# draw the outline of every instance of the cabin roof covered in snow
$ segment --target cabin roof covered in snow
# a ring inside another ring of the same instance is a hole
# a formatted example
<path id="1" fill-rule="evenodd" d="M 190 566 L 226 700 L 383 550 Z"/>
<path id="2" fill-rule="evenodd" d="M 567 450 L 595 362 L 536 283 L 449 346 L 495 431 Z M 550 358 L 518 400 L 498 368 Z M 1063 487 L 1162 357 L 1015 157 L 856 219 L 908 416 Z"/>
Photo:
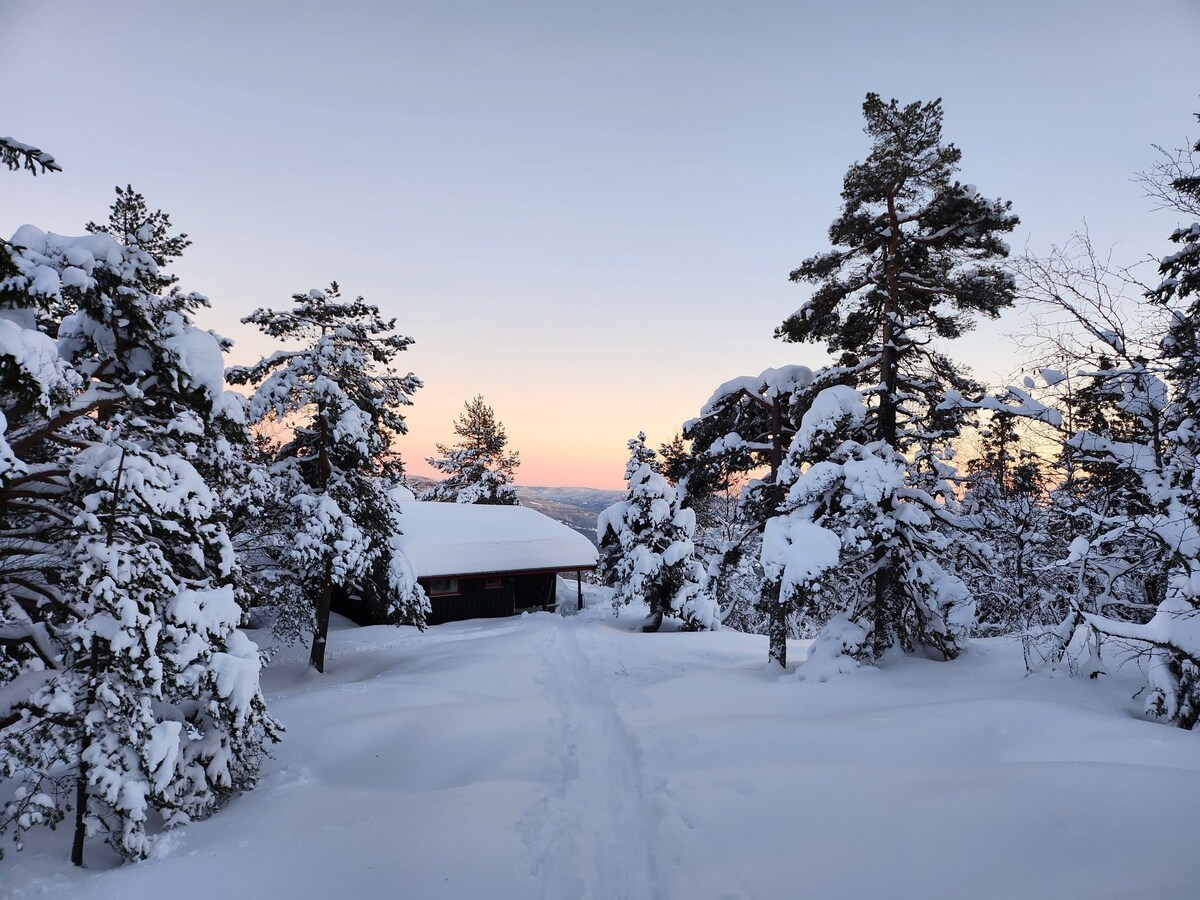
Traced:
<path id="1" fill-rule="evenodd" d="M 595 567 L 597 560 L 597 549 L 585 536 L 534 510 L 526 507 L 433 502 L 401 501 L 401 525 L 402 533 L 397 542 L 419 578 L 529 571 L 566 571 Z"/>

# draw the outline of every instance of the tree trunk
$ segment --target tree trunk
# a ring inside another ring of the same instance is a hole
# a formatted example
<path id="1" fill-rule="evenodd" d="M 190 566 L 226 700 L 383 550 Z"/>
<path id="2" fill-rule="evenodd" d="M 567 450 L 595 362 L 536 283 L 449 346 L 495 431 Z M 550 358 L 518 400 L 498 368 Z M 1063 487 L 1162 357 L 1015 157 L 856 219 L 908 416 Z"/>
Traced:
<path id="1" fill-rule="evenodd" d="M 767 632 L 769 643 L 769 661 L 778 663 L 782 669 L 787 667 L 787 648 L 788 626 L 786 611 L 781 601 L 781 583 L 773 582 L 764 586 L 759 606 L 768 614 Z"/>
<path id="2" fill-rule="evenodd" d="M 326 564 L 321 595 L 318 601 L 316 612 L 316 621 L 312 645 L 310 653 L 310 664 L 320 673 L 324 673 L 325 652 L 326 648 L 332 596 L 332 560 Z"/>
<path id="3" fill-rule="evenodd" d="M 894 449 L 897 445 L 898 431 L 896 400 L 895 396 L 898 385 L 898 349 L 895 345 L 895 317 L 900 293 L 898 274 L 896 270 L 899 251 L 899 223 L 894 194 L 887 196 L 889 236 L 885 251 L 884 268 L 887 285 L 881 318 L 881 334 L 880 381 L 882 388 L 879 412 L 879 431 L 878 438 Z"/>
<path id="4" fill-rule="evenodd" d="M 643 625 L 641 630 L 646 633 L 657 633 L 661 627 L 664 617 L 664 612 L 661 608 L 652 612 Z"/>
<path id="5" fill-rule="evenodd" d="M 887 283 L 881 317 L 880 385 L 882 389 L 879 408 L 877 438 L 893 450 L 897 450 L 898 438 L 898 425 L 897 394 L 899 377 L 899 353 L 895 343 L 895 320 L 900 290 L 897 268 L 899 249 L 900 228 L 894 192 L 890 192 L 887 197 L 889 235 L 885 249 L 884 268 Z M 886 548 L 878 547 L 875 554 L 876 568 L 874 576 L 874 628 L 872 651 L 875 658 L 880 658 L 892 643 L 895 611 L 891 608 L 895 601 L 895 572 L 889 561 Z M 891 497 L 883 497 L 880 506 L 885 515 L 892 511 Z"/>
<path id="6" fill-rule="evenodd" d="M 319 673 L 323 674 L 333 587 L 332 578 L 332 556 L 326 563 L 321 594 L 317 602 L 315 627 L 313 641 L 310 653 L 310 663 Z M 324 405 L 319 403 L 317 412 L 318 424 L 318 475 L 321 490 L 327 489 L 332 469 L 332 462 L 329 455 L 330 432 Z"/>
<path id="7" fill-rule="evenodd" d="M 891 569 L 885 560 L 887 549 L 880 547 L 875 553 L 876 569 L 874 576 L 874 626 L 872 638 L 872 654 L 875 659 L 881 658 L 891 644 L 890 591 Z"/>
<path id="8" fill-rule="evenodd" d="M 88 806 L 88 790 L 89 768 L 85 758 L 91 743 L 91 735 L 87 727 L 85 718 L 80 745 L 80 753 L 76 789 L 76 808 L 75 825 L 71 856 L 71 862 L 78 867 L 84 866 L 84 844 L 86 837 L 86 822 Z M 89 668 L 90 680 L 87 698 L 87 710 L 91 709 L 96 701 L 98 672 L 99 668 L 99 648 L 98 639 L 93 635 Z"/>
<path id="9" fill-rule="evenodd" d="M 85 714 L 82 725 L 83 730 L 80 742 L 80 751 L 76 789 L 76 811 L 71 860 L 75 866 L 82 867 L 84 863 L 83 853 L 86 836 L 86 822 L 88 806 L 88 791 L 89 767 L 85 757 L 92 741 Z M 111 547 L 114 542 L 119 496 L 127 450 L 123 447 L 113 487 L 109 518 L 106 529 L 106 546 Z M 89 713 L 96 702 L 100 661 L 99 640 L 94 634 L 92 638 L 89 667 L 89 683 L 86 707 Z"/>

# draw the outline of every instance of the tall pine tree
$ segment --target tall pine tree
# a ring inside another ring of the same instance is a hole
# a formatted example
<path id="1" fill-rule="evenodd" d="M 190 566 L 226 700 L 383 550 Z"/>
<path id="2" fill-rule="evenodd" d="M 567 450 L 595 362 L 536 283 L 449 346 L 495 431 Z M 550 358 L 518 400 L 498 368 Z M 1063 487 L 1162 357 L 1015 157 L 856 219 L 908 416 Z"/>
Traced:
<path id="1" fill-rule="evenodd" d="M 146 829 L 156 811 L 169 827 L 210 813 L 232 792 L 253 785 L 265 745 L 277 732 L 260 696 L 258 650 L 237 628 L 241 613 L 233 592 L 234 561 L 220 502 L 194 463 L 201 438 L 241 411 L 222 390 L 222 343 L 189 320 L 199 296 L 164 290 L 171 282 L 136 236 L 99 233 L 69 239 L 25 226 L 10 243 L 10 272 L 0 284 L 1 320 L 21 329 L 16 342 L 0 347 L 0 369 L 26 373 L 0 387 L 12 464 L 0 472 L 0 630 L 6 637 L 0 674 L 18 702 L 0 711 L 0 776 L 21 782 L 0 816 L 0 829 L 11 828 L 16 838 L 33 824 L 55 824 L 74 808 L 73 861 L 82 865 L 85 840 L 100 832 L 126 858 L 143 858 L 153 845 Z M 56 362 L 42 355 L 57 340 Z"/>
<path id="2" fill-rule="evenodd" d="M 777 337 L 796 342 L 822 342 L 836 360 L 837 368 L 822 374 L 814 388 L 833 381 L 859 390 L 868 402 L 863 422 L 855 428 L 856 440 L 879 465 L 902 472 L 902 484 L 877 496 L 878 519 L 870 533 L 871 561 L 866 568 L 869 596 L 852 604 L 854 621 L 870 635 L 861 648 L 862 656 L 875 659 L 896 643 L 907 649 L 930 644 L 948 658 L 957 655 L 963 634 L 946 623 L 959 617 L 942 608 L 945 598 L 960 595 L 932 570 L 940 541 L 925 538 L 951 521 L 924 500 L 925 514 L 911 518 L 899 507 L 917 487 L 928 498 L 946 497 L 944 445 L 959 433 L 964 413 L 946 399 L 980 390 L 955 363 L 934 348 L 937 341 L 960 337 L 980 315 L 994 317 L 1014 302 L 1013 278 L 996 263 L 1009 253 L 1002 236 L 1018 224 L 1007 202 L 988 199 L 954 178 L 962 155 L 954 145 L 942 142 L 942 102 L 900 104 L 869 93 L 862 108 L 873 147 L 866 159 L 851 166 L 843 180 L 843 209 L 828 231 L 833 250 L 807 259 L 790 277 L 815 286 L 811 298 L 778 328 Z"/>
<path id="3" fill-rule="evenodd" d="M 422 382 L 413 373 L 401 374 L 393 367 L 397 356 L 412 344 L 412 338 L 395 333 L 395 320 L 383 319 L 378 308 L 360 298 L 345 302 L 335 281 L 328 289 L 293 295 L 293 308 L 281 311 L 260 308 L 242 321 L 258 325 L 267 335 L 302 347 L 277 351 L 251 367 L 230 369 L 231 382 L 257 386 L 249 407 L 253 421 L 269 420 L 289 426 L 291 436 L 277 448 L 272 471 L 291 501 L 290 541 L 286 550 L 295 577 L 280 583 L 276 598 L 288 620 L 312 626 L 311 665 L 323 672 L 331 605 L 335 591 L 343 591 L 353 603 L 375 592 L 394 620 L 423 625 L 427 599 L 392 542 L 399 531 L 399 508 L 388 492 L 402 473 L 391 447 L 392 438 L 408 432 L 402 411 Z"/>

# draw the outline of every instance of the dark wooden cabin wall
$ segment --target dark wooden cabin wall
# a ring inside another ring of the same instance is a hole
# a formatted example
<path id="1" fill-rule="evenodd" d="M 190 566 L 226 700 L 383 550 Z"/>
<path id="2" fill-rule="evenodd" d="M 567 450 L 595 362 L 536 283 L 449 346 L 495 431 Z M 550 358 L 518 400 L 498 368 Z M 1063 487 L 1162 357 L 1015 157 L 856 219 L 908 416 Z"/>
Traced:
<path id="1" fill-rule="evenodd" d="M 475 618 L 487 618 L 511 616 L 522 610 L 543 606 L 552 608 L 556 602 L 556 576 L 552 573 L 459 578 L 459 595 L 430 596 L 431 610 L 427 623 L 432 625 Z M 333 611 L 346 616 L 356 623 L 362 625 L 384 624 L 386 620 L 386 609 L 369 609 L 359 598 L 347 596 L 346 592 L 340 589 L 334 592 Z M 487 589 L 487 583 L 498 579 L 503 583 L 499 589 Z M 422 585 L 428 592 L 428 584 L 422 579 Z"/>
<path id="2" fill-rule="evenodd" d="M 556 597 L 555 574 L 546 574 L 482 577 L 477 578 L 459 577 L 459 595 L 430 596 L 431 612 L 427 620 L 430 625 L 475 618 L 487 618 L 511 616 L 518 611 L 535 607 L 553 605 Z M 488 590 L 486 584 L 499 578 L 502 588 Z"/>

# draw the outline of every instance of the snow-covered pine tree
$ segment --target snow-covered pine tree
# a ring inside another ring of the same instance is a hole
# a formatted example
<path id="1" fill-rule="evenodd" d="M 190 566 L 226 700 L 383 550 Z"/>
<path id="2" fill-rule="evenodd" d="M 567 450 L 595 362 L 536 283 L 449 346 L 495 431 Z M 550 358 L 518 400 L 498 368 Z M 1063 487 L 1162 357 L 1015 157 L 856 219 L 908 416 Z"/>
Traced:
<path id="1" fill-rule="evenodd" d="M 1054 604 L 1049 575 L 1053 562 L 1066 557 L 1065 551 L 1050 559 L 1056 548 L 1065 549 L 1060 539 L 1068 524 L 1057 508 L 1049 501 L 1049 465 L 1030 450 L 1013 417 L 993 412 L 987 427 L 980 430 L 981 439 L 980 454 L 967 462 L 967 478 L 961 509 L 963 518 L 971 524 L 974 537 L 973 545 L 960 550 L 965 557 L 957 567 L 962 572 L 977 606 L 978 631 L 987 634 L 1024 634 L 1042 622 L 1044 611 Z"/>
<path id="2" fill-rule="evenodd" d="M 863 657 L 869 629 L 863 609 L 868 600 L 861 590 L 830 591 L 829 578 L 850 569 L 861 570 L 873 557 L 867 536 L 880 527 L 879 504 L 883 496 L 891 496 L 902 482 L 902 469 L 877 457 L 857 440 L 867 415 L 863 396 L 847 385 L 832 385 L 821 390 L 810 402 L 779 471 L 779 488 L 786 493 L 777 508 L 777 514 L 766 520 L 761 549 L 764 580 L 759 606 L 767 616 L 770 660 L 785 667 L 789 621 L 796 615 L 819 622 L 825 627 L 808 658 L 821 658 L 828 643 L 837 643 L 832 657 Z"/>
<path id="3" fill-rule="evenodd" d="M 638 437 L 627 442 L 630 455 L 625 471 L 627 490 L 626 498 L 603 509 L 597 519 L 598 557 L 596 576 L 600 584 L 615 587 L 618 583 L 618 570 L 625 554 L 623 538 L 625 517 L 631 492 L 628 487 L 631 477 L 644 465 L 653 470 L 658 459 L 652 448 L 645 445 L 645 433 L 640 431 Z M 614 598 L 614 607 L 621 605 Z"/>
<path id="4" fill-rule="evenodd" d="M 288 478 L 271 473 L 276 450 L 266 432 L 252 435 L 247 443 L 232 443 L 230 456 L 224 460 L 215 483 L 229 514 L 229 531 L 239 574 L 239 601 L 256 627 L 272 627 L 277 635 L 290 639 L 311 632 L 312 614 L 308 609 L 277 604 L 281 596 L 292 596 L 294 574 L 290 565 L 294 514 L 290 501 L 295 492 Z"/>
<path id="5" fill-rule="evenodd" d="M 0 492 L 13 479 L 27 474 L 26 467 L 6 438 L 6 433 L 26 414 L 48 413 L 55 400 L 61 400 L 72 391 L 77 382 L 58 355 L 53 340 L 37 328 L 37 317 L 44 310 L 45 302 L 25 291 L 12 290 L 13 280 L 22 274 L 14 257 L 20 252 L 6 240 L 0 238 Z M 0 163 L 13 171 L 26 167 L 35 177 L 39 171 L 62 171 L 50 154 L 9 137 L 0 137 Z M 4 668 L 6 648 L 10 653 L 23 642 L 13 643 L 7 637 L 0 638 L 0 670 Z M 0 494 L 1 503 L 7 494 Z"/>
<path id="6" fill-rule="evenodd" d="M 79 393 L 84 379 L 59 356 L 55 341 L 37 325 L 46 305 L 42 297 L 17 286 L 25 279 L 17 265 L 20 249 L 0 241 L 0 685 L 8 682 L 32 665 L 38 669 L 54 665 L 52 642 L 40 623 L 39 607 L 53 596 L 46 579 L 60 567 L 60 537 L 54 529 L 68 525 L 70 517 L 57 501 L 66 489 L 66 470 L 59 462 L 60 453 L 46 442 L 45 425 L 55 418 L 71 421 L 64 411 Z"/>
<path id="7" fill-rule="evenodd" d="M 0 481 L 0 632 L 36 650 L 36 661 L 5 667 L 4 705 L 0 709 L 0 775 L 20 783 L 0 816 L 0 829 L 11 829 L 19 844 L 22 831 L 39 824 L 56 824 L 74 807 L 73 861 L 81 865 L 86 837 L 101 832 L 122 855 L 136 860 L 149 853 L 148 816 L 154 810 L 168 827 L 208 814 L 231 792 L 253 786 L 265 746 L 277 733 L 258 689 L 258 649 L 237 630 L 240 613 L 232 589 L 232 556 L 219 502 L 186 456 L 196 434 L 208 431 L 224 406 L 221 345 L 215 337 L 194 328 L 188 315 L 196 295 L 159 294 L 163 283 L 154 259 L 134 243 L 125 245 L 105 233 L 67 239 L 26 226 L 13 237 L 0 297 L 6 320 L 23 328 L 24 370 L 38 373 L 22 390 L 0 390 L 9 424 L 6 439 L 18 462 Z M 57 365 L 42 356 L 53 333 L 57 336 Z M 66 387 L 47 383 L 61 365 Z"/>
<path id="8" fill-rule="evenodd" d="M 646 602 L 651 614 L 643 630 L 657 631 L 665 615 L 679 616 L 688 630 L 715 629 L 719 624 L 716 605 L 707 590 L 703 566 L 695 559 L 692 537 L 695 529 L 695 513 L 681 507 L 678 493 L 655 468 L 656 453 L 646 445 L 644 432 L 629 441 L 630 457 L 626 468 L 627 498 L 605 509 L 598 518 L 597 532 L 601 540 L 601 576 L 604 583 L 614 587 L 614 610 L 634 602 Z"/>
<path id="9" fill-rule="evenodd" d="M 232 554 L 211 493 L 194 468 L 179 457 L 159 455 L 133 440 L 116 437 L 112 420 L 103 440 L 78 453 L 71 470 L 71 506 L 81 509 L 73 523 L 78 537 L 64 566 L 72 580 L 61 587 L 63 610 L 47 610 L 42 625 L 55 641 L 54 667 L 22 679 L 28 695 L 13 706 L 1 744 L 4 776 L 21 782 L 14 799 L 3 811 L 3 824 L 18 833 L 34 824 L 55 824 L 72 804 L 77 814 L 71 860 L 82 866 L 85 839 L 99 832 L 124 857 L 137 860 L 149 855 L 148 815 L 156 810 L 167 828 L 206 816 L 234 792 L 254 786 L 266 742 L 277 734 L 259 691 L 258 649 L 237 628 L 241 614 L 229 577 Z"/>
<path id="10" fill-rule="evenodd" d="M 758 375 L 736 377 L 719 386 L 704 405 L 698 417 L 683 424 L 683 436 L 691 440 L 691 451 L 686 459 L 672 462 L 680 481 L 686 481 L 687 495 L 697 502 L 727 484 L 731 478 L 768 469 L 766 477 L 748 479 L 742 498 L 742 507 L 747 518 L 757 522 L 759 527 L 775 513 L 781 494 L 775 485 L 776 476 L 799 419 L 798 401 L 812 382 L 812 370 L 801 364 L 766 369 Z"/>
<path id="11" fill-rule="evenodd" d="M 252 366 L 230 369 L 230 382 L 257 386 L 248 408 L 253 422 L 271 421 L 290 426 L 291 437 L 277 448 L 272 470 L 290 504 L 289 540 L 285 549 L 293 577 L 280 581 L 274 596 L 285 622 L 312 629 L 311 665 L 323 672 L 331 604 L 335 590 L 345 592 L 353 603 L 375 594 L 395 621 L 423 625 L 428 602 L 401 553 L 394 551 L 394 538 L 400 532 L 399 508 L 388 493 L 402 471 L 390 445 L 393 438 L 408 432 L 402 411 L 422 382 L 412 373 L 402 375 L 393 367 L 396 359 L 414 340 L 394 332 L 395 320 L 387 320 L 361 297 L 345 302 L 335 281 L 328 289 L 293 295 L 294 306 L 289 310 L 258 309 L 242 321 L 259 326 L 267 335 L 301 347 L 276 352 Z"/>
<path id="12" fill-rule="evenodd" d="M 1179 248 L 1161 260 L 1159 269 L 1162 279 L 1152 298 L 1172 311 L 1173 321 L 1163 344 L 1163 355 L 1169 366 L 1174 390 L 1167 440 L 1171 448 L 1169 483 L 1172 490 L 1169 506 L 1172 512 L 1188 512 L 1189 524 L 1168 536 L 1174 559 L 1166 596 L 1146 629 L 1153 641 L 1152 693 L 1148 705 L 1153 712 L 1189 729 L 1200 725 L 1200 220 L 1176 229 L 1169 238 Z M 1200 168 L 1195 167 L 1172 178 L 1176 210 L 1192 213 L 1200 212 Z M 1192 150 L 1200 155 L 1200 139 Z"/>
<path id="13" fill-rule="evenodd" d="M 178 283 L 178 277 L 164 268 L 180 256 L 192 243 L 186 233 L 172 234 L 170 215 L 161 210 L 150 210 L 142 194 L 128 185 L 124 188 L 115 187 L 116 198 L 110 209 L 108 221 L 104 223 L 88 222 L 85 227 L 89 234 L 108 234 L 125 247 L 136 247 L 150 256 L 158 270 L 152 274 L 147 272 L 142 275 L 158 287 L 158 294 L 170 289 Z"/>
<path id="14" fill-rule="evenodd" d="M 1102 657 L 1103 633 L 1085 626 L 1088 614 L 1136 623 L 1145 622 L 1165 597 L 1171 553 L 1151 527 L 1144 527 L 1162 508 L 1164 498 L 1160 489 L 1169 457 L 1165 418 L 1169 411 L 1169 391 L 1162 363 L 1133 352 L 1123 329 L 1105 332 L 1107 342 L 1098 342 L 1104 350 L 1089 368 L 1080 366 L 1075 373 L 1085 384 L 1069 399 L 1070 417 L 1077 430 L 1065 436 L 1058 464 L 1063 479 L 1050 493 L 1052 513 L 1064 524 L 1059 533 L 1068 544 L 1060 549 L 1058 570 L 1049 580 L 1057 586 L 1057 600 L 1046 610 L 1064 613 L 1027 637 L 1026 642 L 1044 662 L 1084 671 L 1093 676 L 1108 669 Z"/>
<path id="15" fill-rule="evenodd" d="M 518 452 L 506 452 L 507 438 L 503 425 L 496 420 L 494 412 L 480 394 L 465 403 L 464 413 L 454 422 L 454 432 L 461 439 L 452 445 L 436 444 L 440 458 L 428 458 L 427 463 L 447 476 L 422 494 L 421 500 L 496 505 L 518 505 L 519 501 L 512 483 L 520 461 Z"/>
<path id="16" fill-rule="evenodd" d="M 17 495 L 31 479 L 28 463 L 28 446 L 14 448 L 9 441 L 13 429 L 26 422 L 48 417 L 52 409 L 72 395 L 80 381 L 59 356 L 54 341 L 38 328 L 38 317 L 45 312 L 45 299 L 14 288 L 22 274 L 17 262 L 20 251 L 0 237 L 0 572 L 6 576 L 0 579 L 0 685 L 4 685 L 32 665 L 37 667 L 54 662 L 46 656 L 50 651 L 48 638 L 38 633 L 32 624 L 13 627 L 8 623 L 23 622 L 29 618 L 18 606 L 13 594 L 14 581 L 31 572 L 38 572 L 46 562 L 31 544 L 36 532 L 18 529 L 15 533 L 9 521 L 22 501 Z M 36 176 L 40 171 L 61 171 L 50 154 L 7 137 L 0 138 L 0 163 L 15 172 L 24 167 Z"/>
<path id="17" fill-rule="evenodd" d="M 764 629 L 761 615 L 757 609 L 762 583 L 760 552 L 762 523 L 754 518 L 763 508 L 763 504 L 743 503 L 751 478 L 748 472 L 738 469 L 721 452 L 709 458 L 695 446 L 686 445 L 680 433 L 669 443 L 660 445 L 658 469 L 678 491 L 682 505 L 696 513 L 696 528 L 693 538 L 697 557 L 706 569 L 708 588 L 719 608 L 719 616 L 723 626 L 750 633 L 761 633 Z"/>
<path id="18" fill-rule="evenodd" d="M 1179 249 L 1160 260 L 1161 283 L 1149 293 L 1151 300 L 1167 308 L 1172 318 L 1162 343 L 1161 362 L 1166 370 L 1171 399 L 1162 411 L 1164 445 L 1115 441 L 1085 431 L 1072 440 L 1080 451 L 1105 456 L 1135 472 L 1143 484 L 1149 510 L 1128 520 L 1133 527 L 1156 539 L 1165 551 L 1169 567 L 1165 595 L 1148 622 L 1128 622 L 1097 614 L 1085 614 L 1086 624 L 1100 634 L 1133 647 L 1145 655 L 1151 689 L 1147 702 L 1148 711 L 1188 729 L 1200 725 L 1200 470 L 1200 221 L 1175 229 L 1170 239 Z M 1178 212 L 1191 215 L 1200 212 L 1200 170 L 1194 167 L 1176 172 L 1155 195 L 1167 199 Z M 1155 405 L 1162 392 L 1152 389 L 1133 412 L 1147 413 L 1142 407 Z M 1126 384 L 1153 383 L 1136 371 L 1125 375 Z"/>
<path id="19" fill-rule="evenodd" d="M 1027 256 L 1018 261 L 1019 286 L 1033 313 L 1034 332 L 1029 343 L 1051 363 L 1024 383 L 1056 414 L 1028 427 L 1042 429 L 1041 440 L 1054 439 L 1059 445 L 1051 483 L 1041 507 L 1037 544 L 1029 544 L 1034 590 L 1023 597 L 1039 602 L 1022 634 L 1028 667 L 1061 666 L 1094 676 L 1108 669 L 1101 650 L 1117 644 L 1086 623 L 1090 615 L 1132 624 L 1146 623 L 1165 596 L 1171 552 L 1153 526 L 1166 501 L 1161 489 L 1171 448 L 1167 438 L 1170 372 L 1160 350 L 1163 315 L 1144 298 L 1146 288 L 1096 250 L 1086 230 L 1044 257 Z M 1032 404 L 1018 397 L 1018 415 L 1027 415 Z M 994 572 L 979 574 L 995 585 Z M 1004 527 L 989 529 L 995 537 Z"/>
<path id="20" fill-rule="evenodd" d="M 766 522 L 778 512 L 782 494 L 776 478 L 799 420 L 799 399 L 805 396 L 814 376 L 810 368 L 799 364 L 767 369 L 755 376 L 739 376 L 719 386 L 702 408 L 699 416 L 683 424 L 683 435 L 692 441 L 686 454 L 674 447 L 666 461 L 672 478 L 676 478 L 684 507 L 701 510 L 707 505 L 726 506 L 733 484 L 740 487 L 729 524 L 736 524 L 736 531 L 725 535 L 714 545 L 705 545 L 702 552 L 709 581 L 724 621 L 737 622 L 743 629 L 761 630 L 782 629 L 792 635 L 790 622 L 771 623 L 772 616 L 782 611 L 762 596 L 761 535 Z"/>
<path id="21" fill-rule="evenodd" d="M 979 315 L 994 317 L 1014 301 L 1013 278 L 995 263 L 1009 252 L 1001 237 L 1018 224 L 1007 202 L 987 199 L 953 178 L 962 154 L 954 145 L 943 143 L 941 101 L 903 105 L 869 93 L 862 107 L 873 148 L 865 160 L 850 166 L 843 183 L 843 209 L 828 231 L 834 249 L 806 260 L 790 277 L 816 286 L 810 299 L 777 329 L 777 336 L 795 342 L 824 342 L 840 368 L 830 379 L 861 390 L 868 402 L 859 440 L 879 471 L 901 471 L 901 484 L 877 497 L 880 520 L 869 536 L 872 557 L 864 605 L 857 597 L 850 603 L 857 621 L 871 635 L 859 651 L 865 658 L 877 658 L 894 644 L 907 648 L 930 645 L 948 659 L 958 654 L 964 634 L 945 609 L 963 599 L 960 582 L 933 575 L 936 562 L 928 536 L 951 521 L 924 503 L 929 515 L 906 521 L 896 503 L 897 491 L 921 490 L 925 497 L 944 496 L 945 445 L 959 433 L 964 413 L 945 401 L 948 392 L 973 395 L 981 391 L 950 359 L 935 350 L 935 342 L 961 336 Z"/>

